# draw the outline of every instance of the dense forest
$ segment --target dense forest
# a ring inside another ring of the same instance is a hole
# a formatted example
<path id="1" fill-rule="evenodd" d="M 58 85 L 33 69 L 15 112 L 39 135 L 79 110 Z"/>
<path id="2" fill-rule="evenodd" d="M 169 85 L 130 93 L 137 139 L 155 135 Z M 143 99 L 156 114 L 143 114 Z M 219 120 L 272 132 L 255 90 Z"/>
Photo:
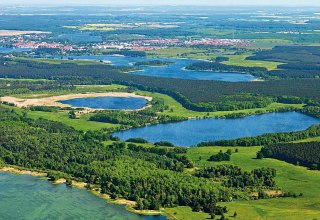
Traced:
<path id="1" fill-rule="evenodd" d="M 186 69 L 190 70 L 199 71 L 210 71 L 225 72 L 229 72 L 246 73 L 251 74 L 257 76 L 264 76 L 267 71 L 267 69 L 262 67 L 245 67 L 232 65 L 228 65 L 217 62 L 210 62 L 200 61 L 202 62 L 197 62 L 193 64 L 187 66 Z M 217 60 L 221 62 L 223 61 Z"/>
<path id="2" fill-rule="evenodd" d="M 24 80 L 4 79 L 0 79 L 0 96 L 5 96 L 13 94 L 33 93 L 37 91 L 50 91 L 65 90 L 69 90 L 71 91 L 75 89 L 75 87 L 71 85 L 67 85 L 55 82 L 56 81 L 34 80 Z"/>
<path id="3" fill-rule="evenodd" d="M 251 83 L 241 82 L 233 83 L 229 82 L 192 80 L 174 79 L 155 77 L 142 76 L 124 73 L 131 69 L 126 67 L 116 67 L 105 65 L 82 66 L 67 64 L 58 65 L 42 64 L 31 62 L 26 62 L 14 64 L 4 65 L 5 61 L 0 69 L 0 78 L 19 78 L 44 79 L 55 80 L 63 85 L 88 84 L 105 84 L 116 83 L 135 87 L 139 89 L 154 92 L 158 92 L 170 95 L 183 105 L 185 108 L 200 111 L 239 110 L 239 109 L 258 108 L 264 107 L 274 101 L 281 97 L 282 102 L 290 104 L 292 99 L 284 99 L 283 97 L 296 97 L 302 103 L 317 103 L 320 99 L 320 79 L 295 79 L 267 81 Z"/>
<path id="4" fill-rule="evenodd" d="M 134 65 L 135 66 L 165 66 L 175 63 L 173 62 L 168 61 L 156 60 L 150 60 L 148 61 L 135 62 Z"/>
<path id="5" fill-rule="evenodd" d="M 256 60 L 273 61 L 285 63 L 278 65 L 278 69 L 267 72 L 268 77 L 269 76 L 283 78 L 319 78 L 320 76 L 319 72 L 320 68 L 319 64 L 320 62 L 320 46 L 276 46 L 271 50 L 267 50 L 261 51 L 255 54 L 255 56 L 248 57 L 247 59 L 252 60 Z"/>
<path id="6" fill-rule="evenodd" d="M 304 108 L 300 110 L 300 112 L 311 116 L 316 118 L 320 118 L 320 107 L 316 106 L 308 106 L 304 107 Z"/>
<path id="7" fill-rule="evenodd" d="M 260 60 L 273 61 L 293 64 L 300 63 L 306 63 L 307 61 L 307 64 L 314 63 L 320 63 L 320 47 L 318 46 L 277 46 L 270 50 L 266 50 L 256 53 L 255 56 L 249 57 L 246 59 L 253 60 Z"/>
<path id="8" fill-rule="evenodd" d="M 267 74 L 272 77 L 276 77 L 286 79 L 292 78 L 296 79 L 303 78 L 316 78 L 316 79 L 320 78 L 320 75 L 319 70 L 308 70 L 302 69 L 304 70 L 294 69 L 280 69 L 278 70 L 273 70 L 268 72 Z"/>
<path id="9" fill-rule="evenodd" d="M 274 145 L 267 146 L 262 148 L 260 152 L 257 153 L 257 158 L 261 159 L 262 158 L 273 158 L 285 161 L 293 164 L 305 166 L 313 170 L 320 170 L 320 142 L 303 142 L 301 143 L 286 143 Z"/>
<path id="10" fill-rule="evenodd" d="M 195 176 L 199 177 L 210 178 L 216 178 L 220 179 L 222 177 L 227 177 L 223 181 L 223 185 L 229 187 L 243 188 L 248 187 L 270 187 L 268 188 L 277 187 L 274 179 L 276 176 L 276 170 L 271 168 L 259 168 L 255 169 L 250 172 L 243 171 L 240 167 L 235 166 L 231 165 L 220 165 L 216 167 L 209 167 L 201 169 L 196 171 Z"/>

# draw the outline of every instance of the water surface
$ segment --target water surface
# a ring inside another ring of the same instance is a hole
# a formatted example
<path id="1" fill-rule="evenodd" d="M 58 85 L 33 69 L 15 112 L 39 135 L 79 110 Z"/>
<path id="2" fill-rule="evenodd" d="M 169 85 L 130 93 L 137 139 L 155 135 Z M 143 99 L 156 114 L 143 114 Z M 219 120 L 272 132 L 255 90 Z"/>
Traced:
<path id="1" fill-rule="evenodd" d="M 100 36 L 90 34 L 92 33 L 82 32 L 77 32 L 73 33 L 63 34 L 57 36 L 56 39 L 63 39 L 68 40 L 75 43 L 90 42 L 102 42 L 102 37 Z"/>
<path id="2" fill-rule="evenodd" d="M 184 67 L 199 61 L 197 60 L 184 59 L 170 58 L 156 58 L 136 57 L 114 56 L 72 56 L 68 57 L 62 57 L 63 59 L 86 60 L 94 60 L 99 61 L 101 60 L 106 61 L 110 61 L 112 65 L 119 66 L 132 66 L 133 63 L 138 62 L 152 60 L 159 60 L 172 62 L 174 63 L 164 66 L 141 66 L 136 68 L 142 69 L 143 71 L 132 72 L 131 74 L 140 75 L 153 76 L 157 77 L 178 78 L 196 80 L 213 80 L 235 82 L 242 82 L 251 81 L 257 78 L 249 74 L 224 72 L 196 71 L 185 70 Z M 53 58 L 61 58 L 61 56 L 57 56 Z"/>
<path id="3" fill-rule="evenodd" d="M 0 53 L 12 53 L 16 52 L 17 53 L 30 51 L 33 49 L 29 48 L 14 48 L 4 47 L 0 47 Z"/>
<path id="4" fill-rule="evenodd" d="M 213 118 L 211 119 L 189 120 L 177 123 L 161 124 L 123 131 L 115 133 L 114 135 L 119 137 L 123 140 L 140 137 L 152 142 L 163 141 L 161 140 L 169 141 L 179 146 L 192 146 L 204 141 L 213 141 L 234 139 L 244 137 L 251 137 L 261 135 L 267 133 L 286 132 L 304 130 L 310 126 L 316 124 L 320 124 L 320 120 L 300 113 L 292 112 L 286 113 L 272 113 L 261 115 L 248 116 L 248 117 L 236 119 L 217 119 Z"/>
<path id="5" fill-rule="evenodd" d="M 96 109 L 101 109 L 122 110 L 134 110 L 142 108 L 147 105 L 148 101 L 144 98 L 128 97 L 129 98 L 123 97 L 93 97 L 89 98 L 77 98 L 68 100 L 58 101 L 63 104 L 68 104 L 74 107 L 86 107 Z"/>
<path id="6" fill-rule="evenodd" d="M 88 192 L 88 191 L 75 188 L 66 187 L 64 184 L 54 185 L 46 180 L 40 180 L 36 177 L 25 175 L 17 175 L 8 173 L 0 172 L 0 219 L 23 219 L 27 220 L 40 219 L 74 219 L 117 220 L 164 220 L 167 218 L 163 216 L 144 216 L 132 213 L 125 210 L 124 206 L 111 204 L 106 203 L 104 200 Z"/>

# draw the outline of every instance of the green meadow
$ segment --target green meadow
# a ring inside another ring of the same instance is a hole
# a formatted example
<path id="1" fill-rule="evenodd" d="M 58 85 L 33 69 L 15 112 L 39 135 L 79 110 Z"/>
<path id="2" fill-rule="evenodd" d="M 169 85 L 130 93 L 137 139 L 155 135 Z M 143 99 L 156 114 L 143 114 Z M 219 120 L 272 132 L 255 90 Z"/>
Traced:
<path id="1" fill-rule="evenodd" d="M 261 147 L 238 147 L 239 152 L 231 154 L 231 161 L 225 162 L 208 162 L 207 159 L 213 154 L 217 153 L 221 150 L 225 151 L 229 149 L 235 150 L 236 147 L 200 147 L 198 148 L 190 148 L 188 152 L 188 157 L 195 163 L 197 167 L 202 167 L 215 166 L 221 164 L 229 164 L 241 167 L 243 169 L 249 171 L 255 168 L 264 167 L 269 167 L 277 169 L 276 184 L 285 192 L 303 193 L 303 197 L 293 198 L 281 198 L 241 201 L 236 201 L 225 203 L 218 203 L 223 206 L 226 205 L 229 210 L 226 216 L 230 219 L 250 219 L 255 220 L 262 219 L 288 219 L 292 220 L 311 219 L 317 219 L 320 215 L 320 186 L 319 188 L 320 175 L 320 171 L 311 171 L 304 167 L 292 165 L 285 162 L 273 159 L 265 159 L 259 160 L 254 158 Z M 211 216 L 205 213 L 198 213 L 192 212 L 190 208 L 184 207 L 165 209 L 164 212 L 173 219 L 184 219 L 188 220 L 199 219 L 207 219 Z M 238 213 L 236 218 L 231 217 L 235 211 Z"/>

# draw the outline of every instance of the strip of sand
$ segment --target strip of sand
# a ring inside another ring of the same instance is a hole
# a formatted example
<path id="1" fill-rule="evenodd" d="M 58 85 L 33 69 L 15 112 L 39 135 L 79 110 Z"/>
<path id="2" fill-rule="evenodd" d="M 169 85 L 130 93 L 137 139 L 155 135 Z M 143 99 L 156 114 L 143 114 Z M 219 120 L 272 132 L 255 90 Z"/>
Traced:
<path id="1" fill-rule="evenodd" d="M 18 98 L 10 96 L 5 96 L 0 98 L 0 101 L 9 103 L 21 108 L 25 107 L 36 106 L 56 106 L 64 108 L 67 107 L 72 107 L 71 105 L 59 103 L 61 102 L 58 101 L 67 100 L 78 98 L 103 97 L 115 97 L 136 98 L 143 98 L 149 101 L 152 101 L 152 97 L 144 96 L 137 95 L 133 93 L 119 92 L 108 92 L 106 93 L 92 93 L 76 94 L 72 94 L 57 96 L 48 97 L 42 98 L 28 99 Z M 102 110 L 103 109 L 98 109 L 84 108 L 90 111 L 98 110 Z M 142 110 L 150 106 L 146 106 L 137 110 Z"/>
<path id="2" fill-rule="evenodd" d="M 28 175 L 42 177 L 46 176 L 46 173 L 39 172 L 27 170 L 24 170 L 11 167 L 2 167 L 1 169 L 0 167 L 0 171 L 3 172 L 8 172 L 16 174 L 19 174 Z"/>
<path id="3" fill-rule="evenodd" d="M 34 31 L 28 31 L 12 30 L 0 30 L 0 36 L 16 36 L 30 34 L 50 34 L 51 32 Z"/>
<path id="4" fill-rule="evenodd" d="M 118 199 L 111 199 L 109 194 L 103 194 L 99 192 L 100 190 L 99 188 L 95 188 L 90 190 L 90 192 L 94 195 L 99 197 L 107 201 L 107 202 L 122 205 L 126 205 L 126 207 L 128 211 L 140 214 L 149 215 L 158 215 L 163 214 L 159 211 L 155 210 L 137 210 L 133 208 L 136 206 L 136 202 L 120 198 Z M 47 175 L 46 173 L 27 170 L 11 167 L 0 167 L 0 172 L 7 172 L 17 174 L 30 175 L 40 177 L 46 177 Z M 72 180 L 72 186 L 76 187 L 80 189 L 86 189 L 87 184 L 83 182 L 79 182 Z M 66 179 L 62 178 L 52 182 L 55 184 L 62 184 L 66 183 Z"/>

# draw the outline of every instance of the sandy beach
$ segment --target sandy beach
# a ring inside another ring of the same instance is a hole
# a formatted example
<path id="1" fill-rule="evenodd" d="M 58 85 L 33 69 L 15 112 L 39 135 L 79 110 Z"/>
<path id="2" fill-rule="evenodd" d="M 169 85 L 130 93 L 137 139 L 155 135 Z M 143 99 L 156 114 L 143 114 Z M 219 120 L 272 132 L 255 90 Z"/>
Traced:
<path id="1" fill-rule="evenodd" d="M 133 208 L 136 206 L 136 202 L 121 198 L 115 199 L 111 199 L 109 194 L 103 194 L 99 192 L 100 190 L 99 188 L 95 188 L 90 190 L 90 192 L 94 195 L 99 197 L 105 200 L 110 203 L 122 205 L 125 205 L 128 211 L 135 212 L 133 213 L 152 215 L 156 215 L 163 214 L 159 211 L 155 210 L 137 210 Z M 20 175 L 30 175 L 38 177 L 45 177 L 48 175 L 47 174 L 43 172 L 39 172 L 21 169 L 20 168 L 8 167 L 0 167 L 0 172 L 5 172 L 12 173 Z M 78 182 L 74 180 L 72 180 L 72 186 L 81 189 L 86 189 L 86 185 L 88 185 L 84 182 Z M 61 178 L 53 182 L 53 184 L 65 184 L 67 179 Z"/>
<path id="2" fill-rule="evenodd" d="M 76 98 L 80 98 L 101 97 L 113 97 L 140 98 L 144 98 L 149 101 L 152 101 L 152 97 L 144 96 L 137 95 L 133 93 L 117 92 L 108 92 L 106 93 L 94 93 L 76 94 L 72 94 L 57 96 L 48 97 L 42 98 L 28 99 L 18 98 L 10 96 L 5 96 L 0 98 L 0 101 L 10 103 L 20 108 L 34 106 L 56 106 L 64 108 L 65 107 L 72 107 L 71 105 L 65 104 L 60 103 L 59 101 L 66 100 L 68 100 Z M 84 108 L 89 111 L 94 110 L 100 110 L 98 109 Z M 138 110 L 142 110 L 150 106 L 148 105 Z"/>
<path id="3" fill-rule="evenodd" d="M 43 173 L 34 171 L 26 170 L 10 167 L 2 167 L 1 169 L 0 167 L 0 171 L 3 172 L 7 172 L 17 174 L 28 175 L 42 177 L 46 176 L 46 173 Z"/>

